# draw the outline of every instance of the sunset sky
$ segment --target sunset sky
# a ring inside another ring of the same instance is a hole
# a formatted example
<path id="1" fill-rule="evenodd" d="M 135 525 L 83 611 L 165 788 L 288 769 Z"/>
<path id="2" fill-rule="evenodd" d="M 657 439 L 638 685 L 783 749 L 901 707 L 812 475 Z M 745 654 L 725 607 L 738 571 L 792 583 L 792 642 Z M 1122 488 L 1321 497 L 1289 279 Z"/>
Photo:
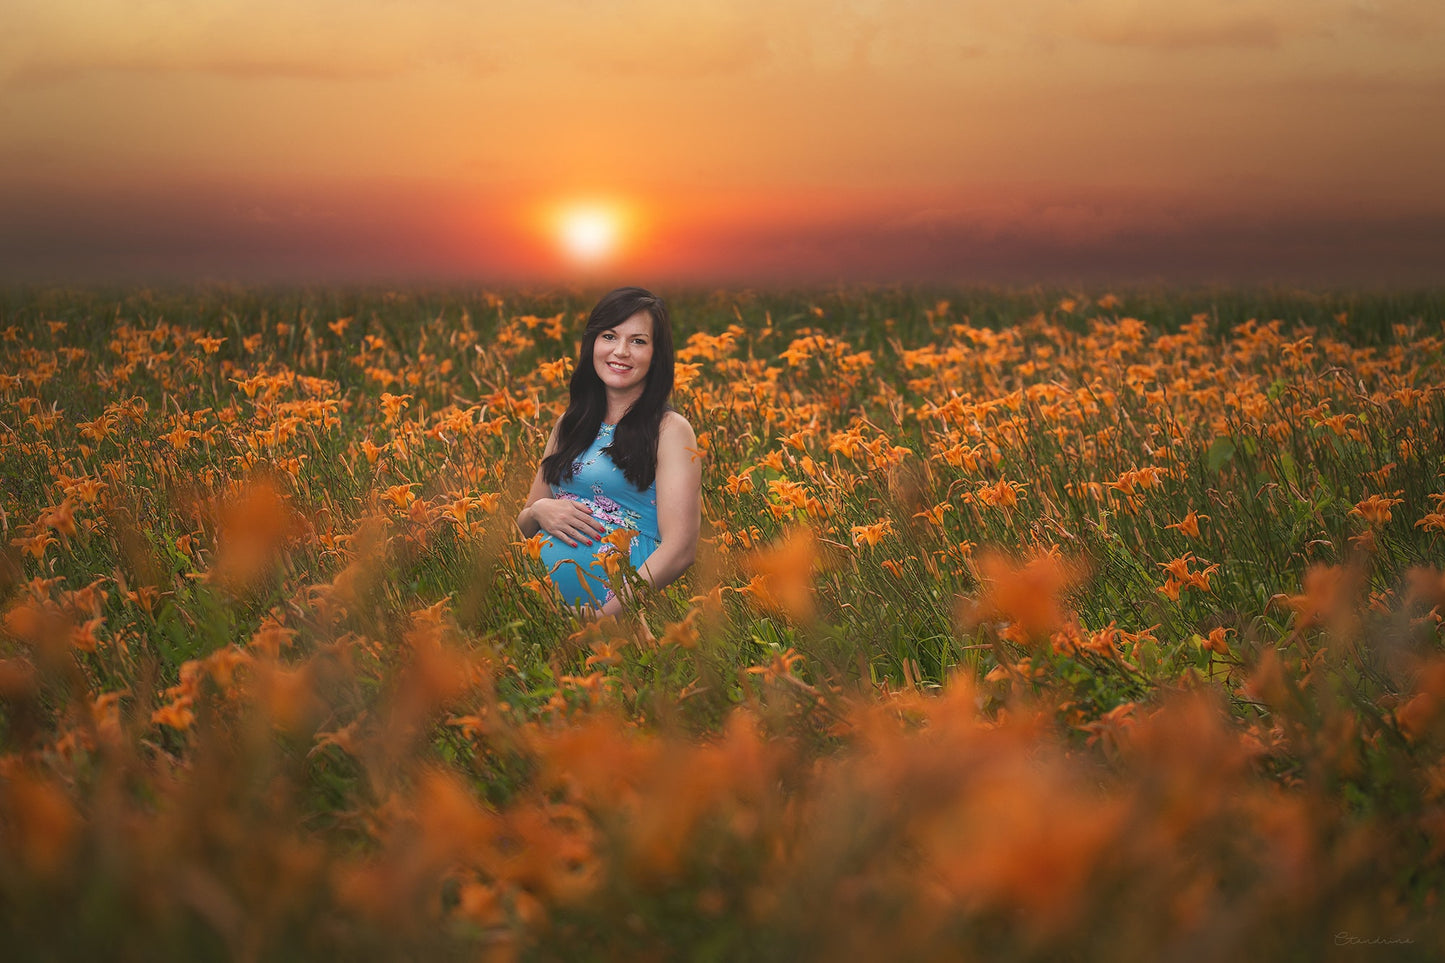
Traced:
<path id="1" fill-rule="evenodd" d="M 1445 282 L 1445 4 L 1436 0 L 618 0 L 390 0 L 7 0 L 0 37 L 0 279 L 478 280 L 799 281 L 866 280 L 1293 280 L 1342 283 Z M 595 211 L 589 260 L 568 249 L 564 218 L 584 205 Z"/>

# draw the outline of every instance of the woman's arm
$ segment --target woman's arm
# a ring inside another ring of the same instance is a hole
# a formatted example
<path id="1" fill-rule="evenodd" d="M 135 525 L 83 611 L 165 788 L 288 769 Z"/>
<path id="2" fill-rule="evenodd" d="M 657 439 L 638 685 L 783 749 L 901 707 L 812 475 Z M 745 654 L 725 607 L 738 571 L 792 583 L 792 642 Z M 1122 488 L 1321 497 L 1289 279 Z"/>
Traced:
<path id="1" fill-rule="evenodd" d="M 516 524 L 524 537 L 531 537 L 544 528 L 552 535 L 575 547 L 579 540 L 589 545 L 605 531 L 602 524 L 590 515 L 590 508 L 576 501 L 553 498 L 550 485 L 546 482 L 540 464 L 524 505 L 517 517 Z M 544 450 L 543 459 L 554 452 L 561 420 L 553 428 Z"/>
<path id="2" fill-rule="evenodd" d="M 535 505 L 540 500 L 551 498 L 551 487 L 545 482 L 540 465 L 528 494 L 526 501 L 517 518 L 516 523 L 524 537 L 530 537 L 538 533 L 541 527 L 535 516 Z"/>
<path id="3" fill-rule="evenodd" d="M 656 479 L 659 547 L 644 560 L 638 571 L 641 578 L 654 588 L 661 589 L 672 583 L 694 562 L 700 529 L 701 462 L 693 429 L 682 415 L 673 412 L 666 416 L 660 430 Z M 622 599 L 607 600 L 601 610 L 605 614 L 615 614 L 622 609 Z"/>

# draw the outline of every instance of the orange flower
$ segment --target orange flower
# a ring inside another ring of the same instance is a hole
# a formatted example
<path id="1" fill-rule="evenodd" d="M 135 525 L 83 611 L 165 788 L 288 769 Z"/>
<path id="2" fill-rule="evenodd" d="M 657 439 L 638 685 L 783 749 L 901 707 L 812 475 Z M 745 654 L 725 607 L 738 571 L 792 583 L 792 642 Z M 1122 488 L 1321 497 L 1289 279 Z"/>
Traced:
<path id="1" fill-rule="evenodd" d="M 1396 709 L 1394 714 L 1397 728 L 1412 741 L 1417 741 L 1430 733 L 1438 724 L 1445 706 L 1445 662 L 1435 661 L 1426 666 L 1416 682 L 1416 693 L 1407 701 Z"/>
<path id="2" fill-rule="evenodd" d="M 885 519 L 869 525 L 854 525 L 851 529 L 852 542 L 854 546 L 860 546 L 865 544 L 870 547 L 876 546 L 883 538 L 892 531 L 891 520 Z"/>
<path id="3" fill-rule="evenodd" d="M 750 467 L 736 475 L 730 475 L 726 481 L 724 487 L 729 493 L 735 496 L 753 491 L 754 486 L 751 476 L 754 467 Z"/>
<path id="4" fill-rule="evenodd" d="M 151 585 L 142 585 L 133 591 L 126 591 L 124 595 L 126 600 L 143 608 L 147 613 L 151 613 L 162 594 L 157 586 Z"/>
<path id="5" fill-rule="evenodd" d="M 571 360 L 565 357 L 551 362 L 544 362 L 538 366 L 538 370 L 544 381 L 550 384 L 554 384 L 566 377 Z"/>
<path id="6" fill-rule="evenodd" d="M 992 485 L 983 484 L 975 495 L 982 503 L 991 507 L 998 507 L 1008 510 L 1016 506 L 1018 501 L 1018 493 L 1026 487 L 1021 483 L 1013 482 L 1001 478 L 996 484 Z"/>
<path id="7" fill-rule="evenodd" d="M 10 851 L 18 854 L 25 871 L 46 876 L 58 874 L 74 848 L 82 823 L 81 816 L 61 786 L 56 781 L 36 773 L 16 769 L 8 773 L 0 788 L 0 808 L 8 817 L 7 834 Z"/>
<path id="8" fill-rule="evenodd" d="M 83 504 L 92 504 L 97 501 L 101 492 L 108 488 L 107 484 L 98 479 L 86 476 L 75 480 L 72 485 L 67 488 L 67 494 L 75 494 Z"/>
<path id="9" fill-rule="evenodd" d="M 89 422 L 79 422 L 76 426 L 82 438 L 89 441 L 100 442 L 110 437 L 114 427 L 113 420 L 104 414 Z"/>
<path id="10" fill-rule="evenodd" d="M 1426 515 L 1415 523 L 1415 527 L 1423 528 L 1427 531 L 1434 531 L 1445 532 L 1445 513 L 1435 512 Z"/>
<path id="11" fill-rule="evenodd" d="M 851 459 L 855 458 L 859 449 L 863 444 L 861 428 L 853 428 L 848 431 L 836 433 L 830 436 L 826 450 L 830 453 L 838 452 Z"/>
<path id="12" fill-rule="evenodd" d="M 963 601 L 958 614 L 963 627 L 972 628 L 984 622 L 1003 623 L 1002 634 L 1006 639 L 1020 643 L 1047 639 L 1070 620 L 1062 600 L 1063 592 L 1078 580 L 1080 574 L 1076 567 L 1066 563 L 1053 551 L 1036 555 L 1020 564 L 997 552 L 981 555 L 975 563 L 982 589 L 976 599 Z"/>
<path id="13" fill-rule="evenodd" d="M 1089 733 L 1087 744 L 1091 745 L 1102 742 L 1107 751 L 1117 752 L 1121 745 L 1123 736 L 1138 723 L 1134 715 L 1137 708 L 1136 703 L 1128 702 L 1119 705 L 1101 716 L 1098 720 L 1085 724 L 1082 728 Z"/>
<path id="14" fill-rule="evenodd" d="M 943 516 L 945 512 L 952 510 L 952 505 L 946 502 L 942 502 L 922 511 L 915 513 L 912 517 L 925 519 L 937 527 L 943 528 Z"/>
<path id="15" fill-rule="evenodd" d="M 1371 526 L 1387 524 L 1392 518 L 1391 507 L 1404 503 L 1403 499 L 1378 495 L 1371 495 L 1356 504 L 1349 514 L 1363 517 Z"/>
<path id="16" fill-rule="evenodd" d="M 808 506 L 808 489 L 804 485 L 782 478 L 769 480 L 769 486 L 770 492 L 777 496 L 779 506 L 791 510 L 806 510 Z"/>
<path id="17" fill-rule="evenodd" d="M 540 559 L 541 548 L 547 537 L 545 533 L 539 532 L 539 533 L 515 544 L 522 548 L 524 555 L 535 561 Z"/>
<path id="18" fill-rule="evenodd" d="M 87 652 L 94 651 L 100 643 L 95 632 L 103 624 L 103 618 L 96 617 L 73 629 L 71 635 L 71 645 L 78 650 Z"/>
<path id="19" fill-rule="evenodd" d="M 615 639 L 604 639 L 593 643 L 591 647 L 594 653 L 585 660 L 585 666 L 589 668 L 597 665 L 608 666 L 620 664 L 622 660 L 620 649 L 622 643 Z"/>
<path id="20" fill-rule="evenodd" d="M 153 711 L 151 718 L 152 724 L 164 725 L 180 731 L 188 730 L 194 722 L 195 716 L 191 709 L 192 697 L 188 695 L 181 695 L 172 702 Z"/>
<path id="21" fill-rule="evenodd" d="M 1212 591 L 1211 584 L 1211 575 L 1219 569 L 1219 565 L 1215 563 L 1198 572 L 1191 573 L 1189 577 L 1189 582 L 1190 586 L 1206 592 Z"/>
<path id="22" fill-rule="evenodd" d="M 1226 636 L 1234 630 L 1221 626 L 1214 629 L 1206 636 L 1200 639 L 1200 646 L 1207 651 L 1221 655 L 1229 655 L 1229 649 Z"/>
<path id="23" fill-rule="evenodd" d="M 273 618 L 267 617 L 249 642 L 249 646 L 271 659 L 278 659 L 283 648 L 289 647 L 297 634 L 296 630 L 284 627 Z"/>
<path id="24" fill-rule="evenodd" d="M 688 612 L 684 619 L 667 625 L 659 641 L 660 645 L 677 645 L 681 647 L 690 649 L 696 647 L 700 637 L 697 624 L 703 610 L 699 608 L 694 608 Z"/>
<path id="25" fill-rule="evenodd" d="M 1198 515 L 1196 511 L 1192 510 L 1179 522 L 1165 526 L 1166 528 L 1175 529 L 1190 537 L 1200 538 L 1199 520 L 1211 520 L 1209 515 Z"/>
<path id="26" fill-rule="evenodd" d="M 617 528 L 601 538 L 600 542 L 610 545 L 624 556 L 629 555 L 631 543 L 638 533 L 632 529 Z"/>
<path id="27" fill-rule="evenodd" d="M 475 499 L 469 496 L 461 496 L 449 503 L 444 510 L 444 513 L 460 526 L 465 524 L 468 512 L 476 505 Z"/>
<path id="28" fill-rule="evenodd" d="M 1090 633 L 1087 639 L 1080 640 L 1077 644 L 1077 648 L 1100 656 L 1113 657 L 1118 655 L 1118 645 L 1122 634 L 1117 627 L 1116 622 L 1112 622 L 1103 629 Z"/>
<path id="29" fill-rule="evenodd" d="M 10 543 L 19 547 L 26 553 L 31 555 L 38 560 L 43 558 L 47 549 L 50 545 L 57 544 L 57 540 L 47 531 L 42 531 L 32 536 L 11 538 Z"/>
<path id="30" fill-rule="evenodd" d="M 387 424 L 394 423 L 413 396 L 409 394 L 401 395 L 395 395 L 385 391 L 381 397 L 381 404 Z"/>
<path id="31" fill-rule="evenodd" d="M 1348 541 L 1353 548 L 1361 552 L 1371 554 L 1375 552 L 1378 547 L 1374 528 L 1369 528 L 1357 535 L 1350 537 Z"/>
<path id="32" fill-rule="evenodd" d="M 77 531 L 74 515 L 75 504 L 69 499 L 65 499 L 61 505 L 48 508 L 37 523 L 39 527 L 47 528 L 55 531 L 63 537 L 74 537 Z"/>
<path id="33" fill-rule="evenodd" d="M 374 465 L 377 461 L 380 455 L 389 448 L 389 443 L 377 446 L 368 437 L 362 441 L 361 446 L 363 452 L 369 464 Z"/>
<path id="34" fill-rule="evenodd" d="M 812 620 L 815 610 L 812 584 L 816 558 L 816 547 L 812 531 L 804 526 L 789 531 L 782 541 L 767 549 L 752 554 L 743 559 L 743 569 L 754 578 L 743 590 L 762 607 L 801 621 Z"/>
<path id="35" fill-rule="evenodd" d="M 675 366 L 675 388 L 679 390 L 686 388 L 697 377 L 701 370 L 701 363 L 695 362 L 691 363 L 677 362 Z"/>
<path id="36" fill-rule="evenodd" d="M 1445 606 L 1445 573 L 1434 569 L 1417 566 L 1409 569 L 1406 574 L 1407 581 L 1406 600 L 1408 604 L 1419 605 L 1429 608 Z"/>
<path id="37" fill-rule="evenodd" d="M 1187 587 L 1199 588 L 1204 591 L 1211 591 L 1210 576 L 1220 568 L 1216 563 L 1196 572 L 1190 570 L 1190 562 L 1198 561 L 1192 553 L 1187 553 L 1166 563 L 1160 563 L 1160 567 L 1165 569 L 1169 576 L 1165 585 L 1157 590 L 1172 600 L 1178 601 L 1180 589 Z"/>
<path id="38" fill-rule="evenodd" d="M 278 562 L 283 551 L 303 536 L 307 529 L 306 522 L 272 481 L 261 480 L 252 483 L 226 502 L 219 513 L 217 537 L 217 557 L 209 577 L 233 592 L 243 592 L 262 577 Z"/>
<path id="39" fill-rule="evenodd" d="M 1303 629 L 1311 627 L 1327 616 L 1343 614 L 1359 587 L 1360 574 L 1357 570 L 1338 565 L 1329 566 L 1318 564 L 1309 569 L 1303 580 L 1303 594 L 1292 596 L 1277 596 L 1285 606 L 1295 611 L 1297 618 L 1297 627 Z"/>
<path id="40" fill-rule="evenodd" d="M 592 568 L 600 568 L 608 581 L 614 581 L 622 571 L 622 560 L 624 556 L 615 551 L 610 550 L 605 542 L 603 546 L 599 546 L 599 550 L 590 564 Z"/>
<path id="41" fill-rule="evenodd" d="M 176 426 L 172 431 L 161 436 L 172 448 L 178 451 L 185 451 L 189 446 L 192 439 L 198 436 L 198 433 L 192 430 Z"/>
<path id="42" fill-rule="evenodd" d="M 416 495 L 411 491 L 418 483 L 405 483 L 388 487 L 383 493 L 382 497 L 392 502 L 397 509 L 405 509 L 415 501 Z"/>
<path id="43" fill-rule="evenodd" d="M 793 669 L 804 659 L 794 648 L 790 647 L 784 651 L 776 652 L 768 665 L 764 666 L 753 666 L 746 669 L 747 674 L 761 674 L 767 682 L 771 682 L 794 675 Z"/>

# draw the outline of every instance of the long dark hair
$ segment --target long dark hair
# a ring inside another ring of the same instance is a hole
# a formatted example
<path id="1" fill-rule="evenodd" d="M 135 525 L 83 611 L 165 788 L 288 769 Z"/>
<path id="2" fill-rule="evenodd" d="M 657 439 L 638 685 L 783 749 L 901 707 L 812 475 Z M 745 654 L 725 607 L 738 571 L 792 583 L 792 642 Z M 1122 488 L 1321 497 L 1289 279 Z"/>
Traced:
<path id="1" fill-rule="evenodd" d="M 607 410 L 606 389 L 595 369 L 594 348 L 598 335 L 617 326 L 640 311 L 647 311 L 652 319 L 652 355 L 642 394 L 616 426 L 612 442 L 604 449 L 631 484 L 643 492 L 655 481 L 659 430 L 674 384 L 674 350 L 670 317 L 663 299 L 640 287 L 619 287 L 602 297 L 589 315 L 570 383 L 569 405 L 560 422 L 556 450 L 542 461 L 542 474 L 549 485 L 558 485 L 572 476 L 572 465 L 595 439 Z"/>

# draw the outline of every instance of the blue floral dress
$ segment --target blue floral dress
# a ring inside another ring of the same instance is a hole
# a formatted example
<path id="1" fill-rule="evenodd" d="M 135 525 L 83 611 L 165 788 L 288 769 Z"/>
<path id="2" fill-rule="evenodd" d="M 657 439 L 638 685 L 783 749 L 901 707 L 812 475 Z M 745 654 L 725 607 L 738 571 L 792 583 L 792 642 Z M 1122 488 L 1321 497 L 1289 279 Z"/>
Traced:
<path id="1" fill-rule="evenodd" d="M 559 485 L 551 485 L 552 497 L 578 501 L 586 504 L 607 533 L 621 528 L 635 532 L 629 551 L 630 563 L 637 569 L 659 546 L 655 481 L 646 491 L 639 491 L 603 450 L 612 441 L 615 425 L 603 423 L 590 447 L 573 463 L 573 474 Z M 609 589 L 605 570 L 597 554 L 615 551 L 611 544 L 594 540 L 590 546 L 580 541 L 575 548 L 542 529 L 541 560 L 565 601 L 570 605 L 601 604 Z"/>

